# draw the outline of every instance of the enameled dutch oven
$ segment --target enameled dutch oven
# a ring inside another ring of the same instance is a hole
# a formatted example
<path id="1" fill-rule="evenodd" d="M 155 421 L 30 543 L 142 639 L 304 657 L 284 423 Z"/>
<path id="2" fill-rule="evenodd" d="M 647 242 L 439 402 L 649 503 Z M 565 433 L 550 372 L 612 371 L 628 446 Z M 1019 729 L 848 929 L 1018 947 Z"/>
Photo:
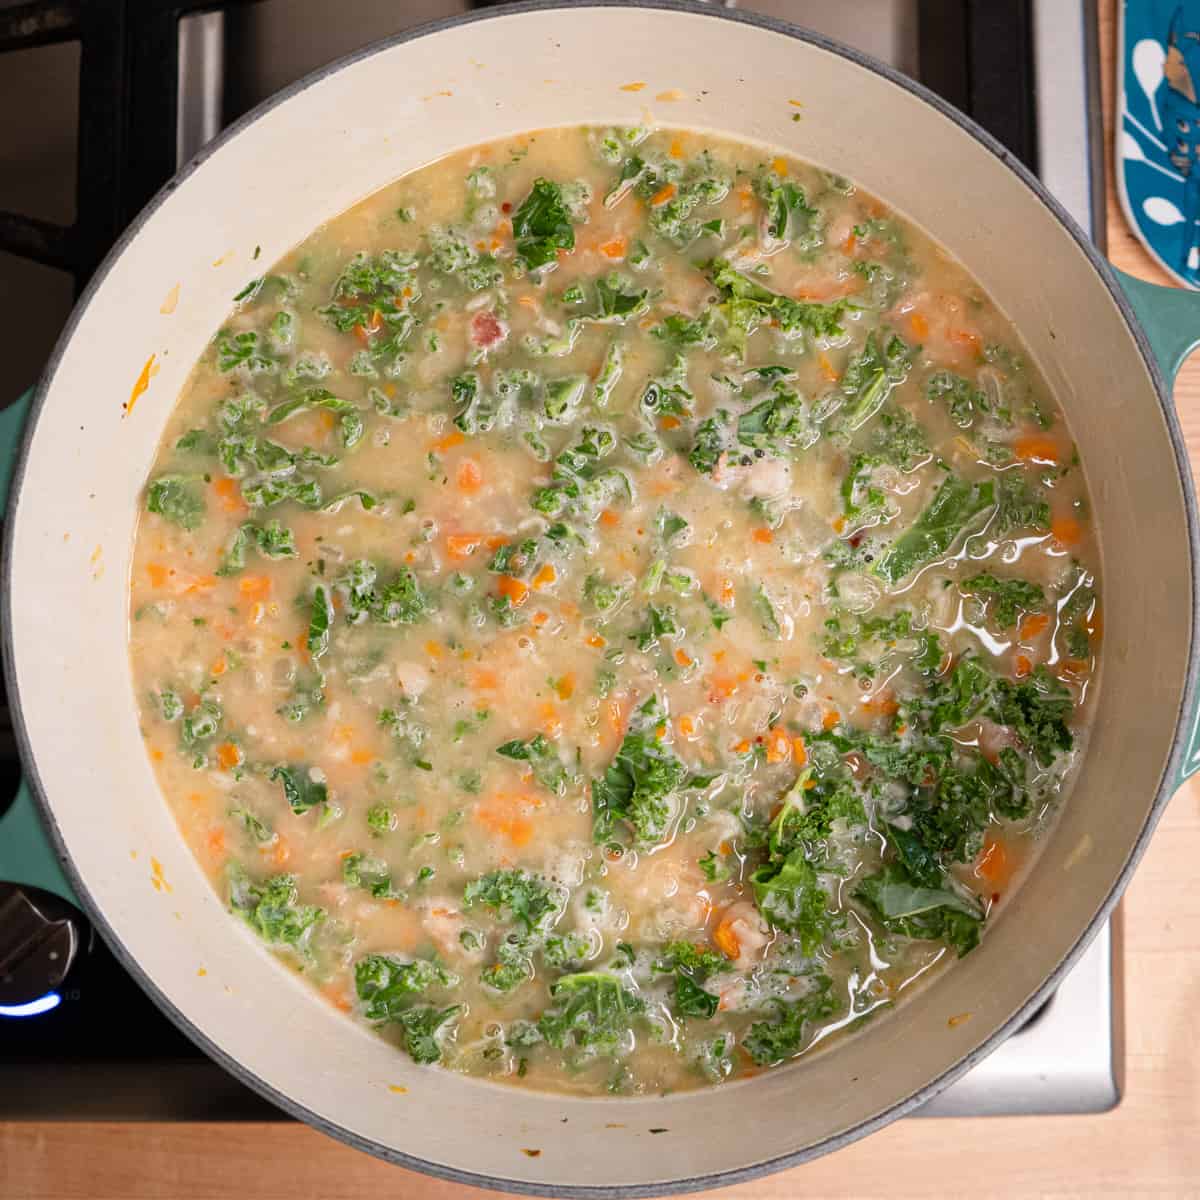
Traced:
<path id="1" fill-rule="evenodd" d="M 77 307 L 34 396 L 8 502 L 3 586 L 5 670 L 29 785 L 0 827 L 0 876 L 75 895 L 124 965 L 177 1024 L 222 1065 L 289 1112 L 357 1147 L 434 1175 L 515 1191 L 601 1196 L 679 1192 L 733 1182 L 838 1148 L 921 1105 L 994 1048 L 1053 990 L 1117 901 L 1170 794 L 1194 767 L 1197 525 L 1188 464 L 1165 382 L 1200 335 L 1200 299 L 1118 278 L 1036 181 L 986 134 L 916 84 L 853 52 L 774 20 L 677 4 L 518 6 L 430 26 L 360 52 L 282 92 L 209 145 L 161 191 L 109 255 Z M 959 258 L 1014 321 L 1064 407 L 1088 474 L 1101 550 L 1105 636 L 1094 729 L 1077 784 L 1033 874 L 993 923 L 981 947 L 919 996 L 833 1049 L 745 1082 L 656 1099 L 564 1099 L 416 1067 L 289 974 L 231 918 L 191 857 L 155 784 L 141 740 L 126 647 L 131 540 L 148 468 L 181 385 L 260 256 L 270 264 L 317 226 L 396 177 L 461 147 L 547 126 L 650 120 L 778 146 L 858 181 L 922 226 Z M 130 393 L 152 354 L 148 388 L 133 405 Z M 24 410 L 2 415 L 11 434 Z"/>

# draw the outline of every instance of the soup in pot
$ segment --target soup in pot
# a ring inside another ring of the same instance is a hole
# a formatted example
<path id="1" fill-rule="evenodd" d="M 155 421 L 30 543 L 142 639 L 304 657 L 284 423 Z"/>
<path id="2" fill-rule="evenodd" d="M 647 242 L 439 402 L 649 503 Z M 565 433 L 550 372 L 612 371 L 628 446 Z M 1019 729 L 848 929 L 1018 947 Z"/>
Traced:
<path id="1" fill-rule="evenodd" d="M 407 175 L 324 226 L 242 290 L 178 399 L 147 485 L 131 580 L 131 656 L 146 745 L 182 833 L 233 915 L 330 1000 L 417 1061 L 532 1087 L 636 1095 L 718 1082 L 789 1061 L 904 1000 L 924 977 L 972 951 L 1007 901 L 1065 795 L 1084 743 L 1101 625 L 1086 485 L 1068 429 L 1009 321 L 937 243 L 850 182 L 793 158 L 681 129 L 567 128 L 471 148 Z"/>

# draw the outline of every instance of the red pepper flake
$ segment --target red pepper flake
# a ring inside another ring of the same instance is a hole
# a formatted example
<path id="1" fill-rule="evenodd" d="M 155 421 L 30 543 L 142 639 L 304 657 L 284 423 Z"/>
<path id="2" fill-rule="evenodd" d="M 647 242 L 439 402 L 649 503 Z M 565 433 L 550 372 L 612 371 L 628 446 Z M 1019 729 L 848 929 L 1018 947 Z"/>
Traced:
<path id="1" fill-rule="evenodd" d="M 509 202 L 503 202 L 501 206 L 501 211 L 506 215 L 512 213 L 513 205 Z"/>
<path id="2" fill-rule="evenodd" d="M 522 1153 L 531 1158 L 536 1158 L 540 1156 L 542 1152 L 541 1149 L 522 1148 Z"/>

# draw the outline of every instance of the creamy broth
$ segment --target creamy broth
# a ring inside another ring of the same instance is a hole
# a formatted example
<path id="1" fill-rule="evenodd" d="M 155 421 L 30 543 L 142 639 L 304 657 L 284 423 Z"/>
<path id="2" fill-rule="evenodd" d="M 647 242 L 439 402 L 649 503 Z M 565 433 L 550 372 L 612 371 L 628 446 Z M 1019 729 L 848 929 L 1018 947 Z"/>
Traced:
<path id="1" fill-rule="evenodd" d="M 682 130 L 563 129 L 465 150 L 402 178 L 323 227 L 246 288 L 191 376 L 165 431 L 136 536 L 131 587 L 131 653 L 147 748 L 183 835 L 230 909 L 332 1002 L 418 1060 L 537 1088 L 636 1095 L 718 1082 L 787 1061 L 900 1001 L 918 980 L 973 949 L 1027 867 L 1082 752 L 1100 626 L 1086 485 L 1068 430 L 1009 322 L 937 244 L 852 184 L 792 158 Z"/>

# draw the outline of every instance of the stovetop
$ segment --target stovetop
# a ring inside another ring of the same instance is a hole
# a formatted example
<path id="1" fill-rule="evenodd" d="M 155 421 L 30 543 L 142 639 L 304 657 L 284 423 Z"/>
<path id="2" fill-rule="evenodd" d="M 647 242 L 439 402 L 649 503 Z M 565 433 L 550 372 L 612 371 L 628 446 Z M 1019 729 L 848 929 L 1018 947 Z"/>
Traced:
<path id="1" fill-rule="evenodd" d="M 32 222 L 0 211 L 0 307 L 7 313 L 0 351 L 22 391 L 65 320 L 74 287 L 56 268 L 69 268 L 79 288 L 122 226 L 159 183 L 229 121 L 294 79 L 355 48 L 399 30 L 484 5 L 447 0 L 411 0 L 401 8 L 378 0 L 231 0 L 225 11 L 203 12 L 198 0 L 79 0 L 81 55 L 52 30 L 60 4 L 37 0 L 15 6 L 0 0 L 0 56 L 11 50 L 12 71 L 0 69 L 0 111 L 25 111 L 34 134 L 0 147 L 0 203 L 43 218 Z M 973 116 L 1036 171 L 1082 226 L 1099 240 L 1104 231 L 1098 132 L 1088 120 L 1099 112 L 1093 0 L 854 0 L 744 0 L 736 6 L 779 17 L 848 42 L 916 77 Z M 288 1118 L 212 1063 L 155 1008 L 80 914 L 44 895 L 33 897 L 49 916 L 71 916 L 81 944 L 71 971 L 56 987 L 21 1007 L 0 1008 L 0 1119 L 280 1120 Z M 931 1116 L 1102 1111 L 1120 1099 L 1123 1056 L 1119 911 L 1051 999 L 1016 1035 L 918 1114 Z M 0 798 L 14 793 L 19 771 L 7 708 L 0 694 Z M 0 882 L 0 961 L 13 939 L 2 914 L 15 889 Z M 141 13 L 153 35 L 130 28 L 122 59 L 115 26 Z M 45 110 L 32 114 L 22 87 L 36 75 Z M 75 221 L 69 236 L 58 238 L 48 220 Z M 125 82 L 104 56 L 111 50 L 126 64 Z M 96 129 L 124 131 L 113 136 L 98 150 Z M 137 148 L 120 164 L 103 159 L 121 156 L 131 137 Z M 148 66 L 148 46 L 164 59 L 172 75 L 157 60 Z M 80 210 L 72 217 L 69 199 L 73 182 Z M 46 264 L 32 271 L 25 257 Z"/>

